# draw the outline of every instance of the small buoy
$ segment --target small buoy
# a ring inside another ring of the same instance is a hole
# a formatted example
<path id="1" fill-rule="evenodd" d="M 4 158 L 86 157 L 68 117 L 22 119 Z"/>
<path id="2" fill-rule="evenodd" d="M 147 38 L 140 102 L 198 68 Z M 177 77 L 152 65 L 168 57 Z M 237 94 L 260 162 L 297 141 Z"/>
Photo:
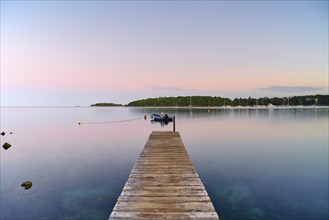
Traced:
<path id="1" fill-rule="evenodd" d="M 78 125 L 81 125 L 81 122 L 78 122 Z"/>
<path id="2" fill-rule="evenodd" d="M 10 132 L 10 134 L 13 134 L 13 132 Z"/>
<path id="3" fill-rule="evenodd" d="M 10 148 L 11 146 L 11 144 L 10 144 L 6 142 L 7 143 L 4 143 L 2 147 L 6 150 Z"/>
<path id="4" fill-rule="evenodd" d="M 21 186 L 24 187 L 25 190 L 30 189 L 32 186 L 32 182 L 30 181 L 26 181 L 22 183 Z"/>
<path id="5" fill-rule="evenodd" d="M 5 132 L 1 132 L 1 135 L 4 136 L 5 134 Z"/>
<path id="6" fill-rule="evenodd" d="M 147 115 L 145 113 L 144 118 L 145 121 L 147 119 Z"/>

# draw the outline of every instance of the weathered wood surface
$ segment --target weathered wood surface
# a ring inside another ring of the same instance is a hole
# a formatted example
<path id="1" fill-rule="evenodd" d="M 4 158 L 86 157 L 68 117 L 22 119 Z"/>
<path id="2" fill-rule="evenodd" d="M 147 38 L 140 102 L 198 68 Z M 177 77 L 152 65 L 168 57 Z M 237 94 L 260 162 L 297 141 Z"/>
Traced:
<path id="1" fill-rule="evenodd" d="M 189 157 L 178 132 L 167 132 L 153 131 L 150 136 L 134 167 L 110 216 L 110 219 L 207 219 L 219 219 L 219 218 L 209 197 Z"/>

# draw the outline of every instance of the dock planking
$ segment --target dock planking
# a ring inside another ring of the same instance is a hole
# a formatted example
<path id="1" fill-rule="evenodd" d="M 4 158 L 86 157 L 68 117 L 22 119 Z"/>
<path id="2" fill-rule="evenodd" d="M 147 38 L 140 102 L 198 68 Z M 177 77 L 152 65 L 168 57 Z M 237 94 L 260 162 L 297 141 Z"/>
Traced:
<path id="1" fill-rule="evenodd" d="M 153 131 L 150 136 L 133 168 L 120 196 L 117 200 L 109 219 L 203 219 L 219 219 L 214 207 L 189 157 L 184 145 L 178 132 L 160 131 Z"/>

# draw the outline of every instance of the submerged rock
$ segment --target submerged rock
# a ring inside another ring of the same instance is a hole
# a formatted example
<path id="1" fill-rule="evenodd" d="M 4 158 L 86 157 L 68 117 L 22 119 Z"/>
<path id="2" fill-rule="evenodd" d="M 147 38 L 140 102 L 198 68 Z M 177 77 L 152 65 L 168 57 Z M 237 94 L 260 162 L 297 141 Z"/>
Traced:
<path id="1" fill-rule="evenodd" d="M 7 143 L 4 143 L 2 147 L 6 150 L 10 148 L 11 146 L 11 144 L 10 144 L 6 142 Z"/>
<path id="2" fill-rule="evenodd" d="M 21 186 L 24 187 L 25 190 L 30 189 L 32 186 L 32 182 L 30 181 L 26 181 L 22 183 Z"/>
<path id="3" fill-rule="evenodd" d="M 4 136 L 5 134 L 5 132 L 1 132 L 1 135 Z"/>

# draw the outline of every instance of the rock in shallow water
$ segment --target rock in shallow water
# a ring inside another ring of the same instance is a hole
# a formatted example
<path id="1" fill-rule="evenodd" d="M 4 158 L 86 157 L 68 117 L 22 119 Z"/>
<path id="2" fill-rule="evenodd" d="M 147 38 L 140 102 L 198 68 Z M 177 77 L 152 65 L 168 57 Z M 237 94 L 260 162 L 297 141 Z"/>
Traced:
<path id="1" fill-rule="evenodd" d="M 30 189 L 32 186 L 32 182 L 30 181 L 26 181 L 22 183 L 21 186 L 24 187 L 25 190 Z"/>
<path id="2" fill-rule="evenodd" d="M 10 144 L 6 142 L 6 143 L 3 144 L 3 148 L 6 150 L 10 148 L 11 146 L 11 144 Z"/>

